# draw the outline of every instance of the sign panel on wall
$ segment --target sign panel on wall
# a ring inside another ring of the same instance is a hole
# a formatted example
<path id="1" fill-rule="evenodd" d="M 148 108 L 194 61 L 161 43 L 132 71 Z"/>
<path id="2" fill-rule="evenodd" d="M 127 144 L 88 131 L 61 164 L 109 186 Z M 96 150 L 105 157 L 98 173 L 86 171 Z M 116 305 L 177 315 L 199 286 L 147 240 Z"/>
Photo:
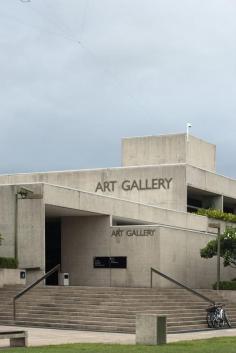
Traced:
<path id="1" fill-rule="evenodd" d="M 93 262 L 94 268 L 118 268 L 122 269 L 127 268 L 127 257 L 123 256 L 119 256 L 121 257 L 94 257 L 94 261 Z"/>

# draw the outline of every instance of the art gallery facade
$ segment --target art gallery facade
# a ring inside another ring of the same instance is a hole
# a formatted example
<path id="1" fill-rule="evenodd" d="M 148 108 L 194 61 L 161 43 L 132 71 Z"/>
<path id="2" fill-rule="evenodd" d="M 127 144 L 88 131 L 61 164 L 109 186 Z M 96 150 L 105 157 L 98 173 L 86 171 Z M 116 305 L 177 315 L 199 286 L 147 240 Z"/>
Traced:
<path id="1" fill-rule="evenodd" d="M 210 239 L 215 239 L 217 230 L 211 227 L 211 221 L 206 217 L 193 214 L 199 208 L 213 208 L 236 214 L 236 180 L 216 174 L 216 146 L 192 136 L 187 137 L 185 133 L 172 135 L 125 138 L 122 142 L 122 167 L 113 168 L 7 175 L 0 175 L 0 232 L 4 239 L 0 248 L 0 257 L 17 257 L 20 268 L 26 269 L 28 282 L 49 270 L 57 264 L 61 264 L 62 271 L 69 274 L 70 285 L 97 286 L 149 287 L 150 283 L 150 267 L 155 268 L 183 283 L 194 288 L 209 288 L 216 279 L 216 259 L 201 259 L 199 251 Z M 221 275 L 224 280 L 236 277 L 231 270 L 222 266 Z M 156 276 L 153 286 L 166 287 L 172 286 L 164 279 Z M 221 222 L 222 231 L 227 225 Z M 48 280 L 48 284 L 54 284 Z"/>

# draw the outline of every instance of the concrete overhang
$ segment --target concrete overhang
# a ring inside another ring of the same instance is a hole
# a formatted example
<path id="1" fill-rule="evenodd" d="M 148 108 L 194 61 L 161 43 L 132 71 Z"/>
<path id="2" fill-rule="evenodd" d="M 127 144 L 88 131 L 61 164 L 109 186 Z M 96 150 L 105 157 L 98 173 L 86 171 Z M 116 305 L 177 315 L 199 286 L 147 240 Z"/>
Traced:
<path id="1" fill-rule="evenodd" d="M 101 214 L 75 209 L 69 208 L 46 204 L 45 207 L 45 216 L 48 218 L 63 217 L 84 216 L 82 217 L 89 216 L 98 216 Z"/>
<path id="2" fill-rule="evenodd" d="M 48 184 L 43 184 L 44 194 L 44 201 L 46 209 L 53 211 L 52 206 L 62 207 L 60 208 L 73 210 L 74 215 L 77 210 L 88 213 L 100 215 L 105 215 L 120 219 L 132 220 L 134 222 L 139 223 L 146 223 L 162 225 L 170 225 L 175 227 L 203 231 L 207 231 L 207 218 L 205 217 L 195 215 L 162 208 L 146 204 L 126 200 L 82 191 L 75 189 Z"/>
<path id="3" fill-rule="evenodd" d="M 228 197 L 224 197 L 224 203 L 228 205 L 229 206 L 231 206 L 235 208 L 236 204 L 236 199 L 235 199 Z"/>
<path id="4" fill-rule="evenodd" d="M 42 198 L 33 201 L 36 202 L 40 202 L 45 205 L 45 209 L 48 215 L 51 214 L 52 217 L 58 215 L 104 215 L 110 216 L 114 219 L 120 219 L 130 221 L 132 220 L 133 224 L 150 224 L 163 225 L 192 230 L 207 232 L 208 228 L 208 221 L 206 217 L 179 211 L 172 210 L 133 201 L 82 191 L 77 189 L 44 183 L 25 183 L 23 184 L 16 184 L 0 185 L 0 188 L 11 188 L 13 193 L 16 186 L 19 187 L 30 187 L 34 193 L 42 193 Z"/>
<path id="5" fill-rule="evenodd" d="M 209 192 L 216 195 L 222 195 L 236 200 L 236 180 L 234 179 L 228 178 L 224 176 L 216 174 L 212 172 L 195 167 L 188 165 L 186 167 L 186 182 L 188 187 L 194 188 L 202 191 Z"/>
<path id="6" fill-rule="evenodd" d="M 216 197 L 221 196 L 220 194 L 216 194 L 216 193 L 205 190 L 194 188 L 196 187 L 188 186 L 188 194 L 192 194 L 191 195 L 196 197 L 200 196 L 209 197 Z"/>

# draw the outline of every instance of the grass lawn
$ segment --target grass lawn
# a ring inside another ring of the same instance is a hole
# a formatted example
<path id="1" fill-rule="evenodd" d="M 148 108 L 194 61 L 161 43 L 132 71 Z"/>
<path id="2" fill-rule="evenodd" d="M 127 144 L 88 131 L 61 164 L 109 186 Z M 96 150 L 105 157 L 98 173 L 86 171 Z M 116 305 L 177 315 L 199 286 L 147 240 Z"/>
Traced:
<path id="1" fill-rule="evenodd" d="M 101 344 L 75 344 L 55 346 L 42 347 L 28 348 L 14 348 L 1 351 L 7 353 L 7 352 L 12 353 L 155 353 L 190 353 L 236 353 L 236 337 L 224 337 L 222 338 L 216 338 L 204 340 L 187 341 L 183 342 L 173 343 L 163 346 L 155 346 L 123 345 Z"/>

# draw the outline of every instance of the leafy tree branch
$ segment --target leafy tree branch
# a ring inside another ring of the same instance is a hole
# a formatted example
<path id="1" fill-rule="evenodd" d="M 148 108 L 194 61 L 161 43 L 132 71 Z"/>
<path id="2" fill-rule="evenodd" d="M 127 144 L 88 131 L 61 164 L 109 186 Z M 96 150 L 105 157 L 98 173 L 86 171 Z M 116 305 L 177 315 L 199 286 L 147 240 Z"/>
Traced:
<path id="1" fill-rule="evenodd" d="M 236 268 L 236 228 L 227 228 L 224 233 L 225 234 L 220 235 L 220 256 L 223 258 L 225 267 L 230 266 L 234 268 Z M 217 255 L 217 239 L 208 242 L 208 243 L 205 247 L 200 250 L 200 253 L 201 257 L 206 258 L 211 258 Z"/>

